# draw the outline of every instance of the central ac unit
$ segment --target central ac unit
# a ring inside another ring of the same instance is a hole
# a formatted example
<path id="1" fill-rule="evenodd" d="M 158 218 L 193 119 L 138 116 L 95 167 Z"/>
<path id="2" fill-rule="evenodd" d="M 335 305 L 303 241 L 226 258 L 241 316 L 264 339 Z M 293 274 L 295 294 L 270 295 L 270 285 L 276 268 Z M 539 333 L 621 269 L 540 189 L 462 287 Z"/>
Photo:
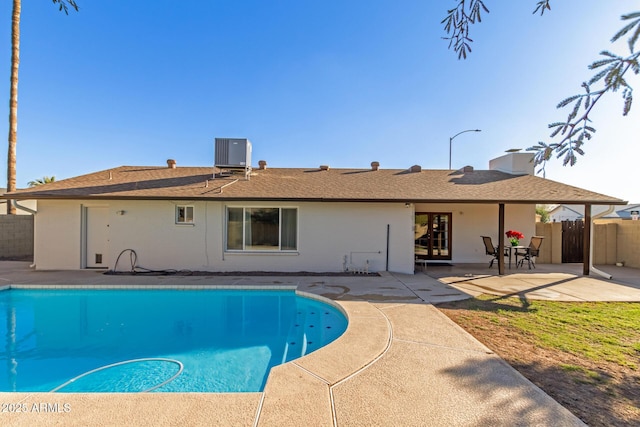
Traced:
<path id="1" fill-rule="evenodd" d="M 248 139 L 234 138 L 215 138 L 215 159 L 214 166 L 227 169 L 246 169 L 251 167 L 251 143 Z"/>

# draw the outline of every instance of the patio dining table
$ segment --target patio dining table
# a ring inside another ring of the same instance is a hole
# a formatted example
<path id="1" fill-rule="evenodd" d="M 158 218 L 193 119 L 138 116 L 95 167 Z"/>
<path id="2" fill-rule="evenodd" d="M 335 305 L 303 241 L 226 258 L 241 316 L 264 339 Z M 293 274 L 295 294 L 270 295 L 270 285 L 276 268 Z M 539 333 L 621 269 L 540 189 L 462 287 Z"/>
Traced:
<path id="1" fill-rule="evenodd" d="M 508 244 L 509 245 L 505 245 L 505 248 L 508 252 L 508 260 L 509 258 L 508 265 L 509 269 L 511 269 L 511 263 L 513 255 L 515 254 L 515 261 L 516 269 L 518 266 L 518 252 L 524 252 L 528 253 L 529 251 L 529 247 L 527 246 L 523 246 L 519 245 L 515 246 Z"/>

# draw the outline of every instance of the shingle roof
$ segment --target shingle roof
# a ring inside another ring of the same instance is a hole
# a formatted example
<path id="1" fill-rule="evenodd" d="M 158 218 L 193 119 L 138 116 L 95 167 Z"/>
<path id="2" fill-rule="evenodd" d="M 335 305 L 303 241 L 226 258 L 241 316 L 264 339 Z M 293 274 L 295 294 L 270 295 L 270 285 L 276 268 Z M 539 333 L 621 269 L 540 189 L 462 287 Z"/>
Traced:
<path id="1" fill-rule="evenodd" d="M 513 175 L 493 170 L 458 171 L 444 170 L 424 170 L 420 172 L 392 169 L 339 169 L 271 168 L 263 170 L 253 170 L 248 181 L 242 176 L 214 177 L 214 169 L 210 167 L 180 167 L 176 168 L 123 166 L 117 168 L 89 174 L 17 191 L 2 197 L 18 199 L 160 199 L 183 200 L 267 200 L 326 201 L 443 202 L 484 203 L 488 202 L 531 203 L 626 204 L 623 200 L 530 175 Z"/>

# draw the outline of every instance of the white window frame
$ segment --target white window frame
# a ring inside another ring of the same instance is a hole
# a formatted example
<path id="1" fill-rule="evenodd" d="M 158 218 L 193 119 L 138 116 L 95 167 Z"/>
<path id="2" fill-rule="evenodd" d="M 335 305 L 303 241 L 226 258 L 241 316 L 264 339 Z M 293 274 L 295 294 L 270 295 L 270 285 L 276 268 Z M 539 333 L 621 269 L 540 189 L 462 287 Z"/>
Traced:
<path id="1" fill-rule="evenodd" d="M 195 207 L 192 205 L 175 205 L 175 225 L 193 225 L 194 223 L 195 211 Z M 184 208 L 184 220 L 181 221 L 180 218 L 181 217 L 180 212 Z M 190 209 L 191 213 L 190 219 L 188 213 Z"/>
<path id="2" fill-rule="evenodd" d="M 225 225 L 224 233 L 225 231 L 224 251 L 228 253 L 251 253 L 255 254 L 298 253 L 299 243 L 299 232 L 300 228 L 299 215 L 299 209 L 295 206 L 225 206 L 225 217 L 224 221 Z M 246 248 L 246 223 L 245 218 L 247 209 L 278 209 L 279 220 L 278 225 L 278 245 L 277 249 L 271 249 L 259 250 Z M 228 240 L 229 222 L 229 209 L 242 209 L 242 249 L 230 249 Z M 282 249 L 282 225 L 283 217 L 282 210 L 294 210 L 296 214 L 295 245 L 295 249 Z"/>

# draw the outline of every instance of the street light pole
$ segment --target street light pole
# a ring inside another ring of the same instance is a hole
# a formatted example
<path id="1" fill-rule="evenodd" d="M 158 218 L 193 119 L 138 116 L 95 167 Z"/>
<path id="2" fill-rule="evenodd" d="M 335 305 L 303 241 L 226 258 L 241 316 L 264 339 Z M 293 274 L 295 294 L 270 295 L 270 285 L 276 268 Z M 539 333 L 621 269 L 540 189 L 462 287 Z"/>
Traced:
<path id="1" fill-rule="evenodd" d="M 479 129 L 469 129 L 460 132 L 450 138 L 449 155 L 449 170 L 451 170 L 452 149 L 452 143 L 453 139 L 462 134 L 468 132 L 481 132 L 481 130 Z"/>

